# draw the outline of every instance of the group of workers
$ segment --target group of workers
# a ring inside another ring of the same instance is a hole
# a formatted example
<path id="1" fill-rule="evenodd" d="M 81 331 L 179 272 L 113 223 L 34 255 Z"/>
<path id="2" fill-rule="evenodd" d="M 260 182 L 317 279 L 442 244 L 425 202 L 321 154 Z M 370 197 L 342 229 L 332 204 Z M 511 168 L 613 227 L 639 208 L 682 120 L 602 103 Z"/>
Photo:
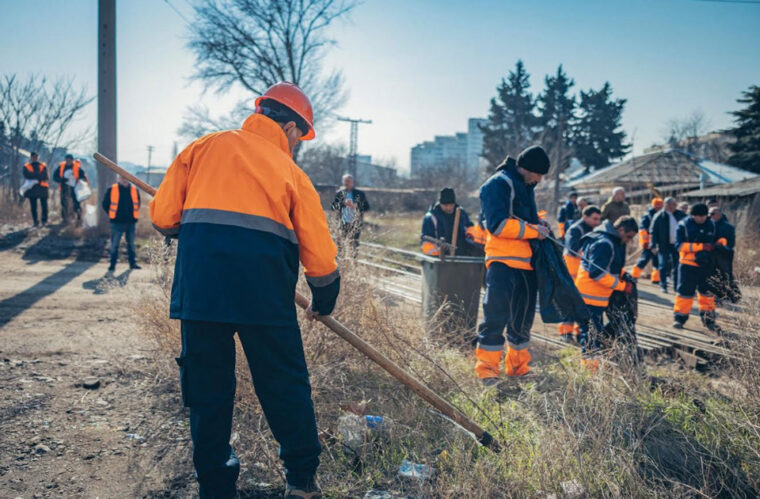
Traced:
<path id="1" fill-rule="evenodd" d="M 651 279 L 667 294 L 669 280 L 676 291 L 673 328 L 681 329 L 688 318 L 695 295 L 703 325 L 711 331 L 720 332 L 715 320 L 715 301 L 709 280 L 711 276 L 710 254 L 717 245 L 733 251 L 736 232 L 716 204 L 679 205 L 674 198 L 654 198 L 650 207 L 638 223 L 631 215 L 624 188 L 618 186 L 601 208 L 573 192 L 558 213 L 558 226 L 566 266 L 591 315 L 591 320 L 577 324 L 570 317 L 558 324 L 558 334 L 568 343 L 578 342 L 582 349 L 582 363 L 592 369 L 597 369 L 605 314 L 611 322 L 610 299 L 613 292 L 630 293 L 649 262 L 653 264 Z M 549 159 L 542 147 L 534 146 L 523 151 L 516 160 L 508 158 L 480 188 L 481 212 L 477 223 L 473 223 L 465 211 L 457 205 L 453 189 L 441 189 L 439 201 L 423 217 L 420 248 L 425 255 L 436 256 L 453 240 L 455 211 L 460 210 L 456 255 L 472 254 L 471 248 L 484 248 L 486 269 L 483 320 L 478 329 L 475 372 L 485 385 L 492 385 L 498 381 L 502 358 L 507 376 L 518 376 L 528 372 L 530 357 L 528 349 L 537 296 L 532 239 L 540 240 L 551 235 L 544 213 L 537 210 L 534 197 L 534 187 L 549 170 Z M 641 255 L 629 274 L 625 271 L 626 245 L 638 237 Z"/>
<path id="2" fill-rule="evenodd" d="M 119 177 L 117 182 L 107 189 L 102 200 L 102 208 L 109 216 L 111 232 L 109 251 L 110 260 L 108 272 L 112 273 L 115 269 L 120 241 L 124 235 L 126 241 L 128 260 L 130 269 L 141 269 L 137 261 L 134 236 L 136 223 L 139 217 L 140 195 L 136 187 L 130 184 L 126 179 Z M 54 172 L 53 180 L 59 183 L 61 215 L 62 224 L 67 225 L 75 215 L 77 222 L 81 221 L 82 207 L 74 189 L 78 182 L 90 183 L 80 160 L 74 159 L 73 155 L 67 153 Z M 29 201 L 34 227 L 45 226 L 48 222 L 49 175 L 46 164 L 40 161 L 38 153 L 31 151 L 29 161 L 24 166 L 22 172 L 24 177 L 31 185 L 25 190 L 24 195 Z M 38 204 L 41 210 L 40 217 L 38 217 Z"/>
<path id="3" fill-rule="evenodd" d="M 301 261 L 312 298 L 305 316 L 310 320 L 333 313 L 341 283 L 337 262 L 338 249 L 333 241 L 319 197 L 308 177 L 294 162 L 291 154 L 300 141 L 314 139 L 313 112 L 308 97 L 295 85 L 281 81 L 255 100 L 255 109 L 238 130 L 219 132 L 195 140 L 175 158 L 149 207 L 152 224 L 166 236 L 179 238 L 169 316 L 181 321 L 182 346 L 178 361 L 183 402 L 189 407 L 193 457 L 201 497 L 235 497 L 240 463 L 229 441 L 236 387 L 234 334 L 238 334 L 262 409 L 279 446 L 287 483 L 286 498 L 321 498 L 315 477 L 321 449 L 294 298 Z M 503 359 L 506 376 L 521 376 L 530 372 L 530 333 L 537 302 L 537 278 L 533 260 L 535 241 L 552 237 L 548 220 L 537 209 L 533 190 L 551 166 L 545 149 L 532 145 L 515 158 L 508 157 L 480 189 L 481 212 L 475 224 L 457 204 L 454 190 L 446 187 L 423 220 L 423 251 L 429 255 L 442 254 L 443 242 L 451 243 L 456 233 L 458 255 L 483 247 L 486 269 L 483 320 L 478 329 L 475 372 L 486 386 L 497 383 Z M 629 214 L 624 192 L 619 189 L 602 209 L 572 195 L 561 219 L 567 265 L 591 313 L 591 320 L 578 326 L 585 364 L 593 363 L 600 347 L 595 334 L 603 327 L 603 314 L 613 291 L 630 292 L 633 284 L 623 276 L 626 244 L 636 237 L 640 226 Z M 685 312 L 696 289 L 701 308 L 709 296 L 699 272 L 700 254 L 721 243 L 716 225 L 706 217 L 704 205 L 694 205 L 688 218 L 679 222 L 673 244 L 679 259 L 677 315 Z M 363 213 L 370 207 L 348 175 L 332 206 L 340 218 L 342 236 L 355 249 Z M 654 231 L 650 230 L 649 260 L 661 246 Z M 120 190 L 118 201 L 129 197 Z M 661 212 L 652 217 L 653 228 Z"/>

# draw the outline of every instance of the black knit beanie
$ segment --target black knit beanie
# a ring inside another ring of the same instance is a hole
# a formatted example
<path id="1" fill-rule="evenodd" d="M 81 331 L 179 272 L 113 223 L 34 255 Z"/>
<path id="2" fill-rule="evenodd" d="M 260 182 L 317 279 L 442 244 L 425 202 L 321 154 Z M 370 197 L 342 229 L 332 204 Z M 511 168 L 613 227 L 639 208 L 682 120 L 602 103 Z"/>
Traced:
<path id="1" fill-rule="evenodd" d="M 708 208 L 706 204 L 702 203 L 698 203 L 694 205 L 693 205 L 690 210 L 690 214 L 693 216 L 707 216 L 708 214 Z"/>
<path id="2" fill-rule="evenodd" d="M 439 201 L 440 204 L 452 204 L 456 203 L 456 199 L 454 189 L 447 187 L 440 190 Z"/>
<path id="3" fill-rule="evenodd" d="M 531 146 L 521 152 L 517 159 L 517 167 L 542 175 L 544 175 L 548 173 L 550 166 L 550 160 L 545 150 L 540 146 Z"/>

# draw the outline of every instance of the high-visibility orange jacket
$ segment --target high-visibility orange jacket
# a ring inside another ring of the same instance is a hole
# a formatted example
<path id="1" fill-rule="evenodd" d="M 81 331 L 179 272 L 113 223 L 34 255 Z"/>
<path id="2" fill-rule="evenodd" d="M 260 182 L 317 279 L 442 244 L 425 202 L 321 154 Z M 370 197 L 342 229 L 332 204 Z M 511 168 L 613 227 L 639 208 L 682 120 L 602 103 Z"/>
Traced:
<path id="1" fill-rule="evenodd" d="M 657 211 L 654 207 L 650 207 L 640 220 L 639 226 L 640 228 L 638 236 L 639 245 L 641 249 L 649 249 L 651 243 L 650 226 L 654 217 L 657 213 Z"/>
<path id="2" fill-rule="evenodd" d="M 296 323 L 294 300 L 300 260 L 304 265 L 307 282 L 312 289 L 314 308 L 321 313 L 331 313 L 340 283 L 336 260 L 337 249 L 331 238 L 319 196 L 306 174 L 293 162 L 285 134 L 276 122 L 260 114 L 253 114 L 247 118 L 241 129 L 212 133 L 193 142 L 174 160 L 150 205 L 151 220 L 159 231 L 179 238 L 170 312 L 172 318 L 240 324 L 290 326 Z"/>
<path id="3" fill-rule="evenodd" d="M 71 165 L 67 165 L 65 161 L 59 163 L 59 168 L 54 170 L 54 175 L 53 179 L 60 184 L 58 189 L 62 189 L 66 181 L 64 174 L 66 170 L 72 170 L 74 179 L 88 181 L 84 170 L 81 166 L 81 162 L 78 160 L 74 160 Z"/>
<path id="4" fill-rule="evenodd" d="M 484 246 L 486 242 L 487 236 L 487 231 L 480 224 L 480 222 L 477 223 L 466 229 L 467 237 L 471 239 L 473 243 L 480 246 Z"/>
<path id="5" fill-rule="evenodd" d="M 30 163 L 25 163 L 23 174 L 24 178 L 38 181 L 38 185 L 42 189 L 36 189 L 43 193 L 42 188 L 47 189 L 49 186 L 49 178 L 46 164 L 43 162 Z M 44 191 L 44 195 L 47 196 L 47 191 Z M 37 186 L 32 187 L 33 191 Z"/>
<path id="6" fill-rule="evenodd" d="M 487 231 L 485 250 L 487 268 L 492 262 L 497 261 L 517 269 L 532 270 L 530 239 L 536 239 L 539 234 L 537 227 L 539 220 L 532 187 L 526 185 L 516 168 L 515 159 L 508 158 L 482 186 L 480 192 L 481 206 Z"/>
<path id="7" fill-rule="evenodd" d="M 581 245 L 583 236 L 592 231 L 592 228 L 581 219 L 573 223 L 567 230 L 564 238 L 565 248 L 563 252 L 563 256 L 569 272 L 574 279 L 577 275 L 581 260 L 580 256 L 582 251 Z"/>
<path id="8" fill-rule="evenodd" d="M 697 253 L 704 251 L 705 244 L 715 244 L 717 239 L 716 232 L 716 228 L 714 222 L 709 218 L 702 224 L 697 224 L 691 215 L 685 219 L 679 222 L 676 233 L 676 248 L 679 253 L 679 261 L 681 264 L 698 267 Z M 725 240 L 720 243 L 724 244 Z"/>
<path id="9" fill-rule="evenodd" d="M 620 279 L 625 262 L 625 245 L 621 242 L 616 229 L 610 221 L 606 220 L 591 232 L 583 237 L 582 249 L 583 253 L 583 259 L 579 268 L 575 283 L 586 304 L 598 307 L 608 307 L 609 299 L 613 291 L 624 291 L 626 282 Z"/>

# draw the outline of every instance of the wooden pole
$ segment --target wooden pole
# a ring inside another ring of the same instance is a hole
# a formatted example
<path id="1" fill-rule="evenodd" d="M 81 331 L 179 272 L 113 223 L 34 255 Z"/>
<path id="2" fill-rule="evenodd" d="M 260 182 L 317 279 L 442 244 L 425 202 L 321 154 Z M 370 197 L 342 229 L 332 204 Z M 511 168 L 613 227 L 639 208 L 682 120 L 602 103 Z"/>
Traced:
<path id="1" fill-rule="evenodd" d="M 443 414 L 474 435 L 481 444 L 497 452 L 501 450 L 499 443 L 485 430 L 459 410 L 399 366 L 341 323 L 331 316 L 317 316 L 319 321 L 391 375 L 409 388 L 421 398 L 429 403 Z M 111 160 L 99 153 L 95 153 L 94 158 L 106 167 L 125 178 L 150 195 L 154 197 L 156 189 L 127 172 Z M 303 309 L 307 309 L 310 305 L 310 300 L 296 291 L 295 298 L 296 304 Z"/>
<path id="2" fill-rule="evenodd" d="M 452 242 L 451 240 L 452 247 L 450 251 L 450 256 L 454 258 L 455 254 L 458 240 L 459 225 L 461 214 L 461 208 L 457 205 L 455 212 L 454 224 L 453 225 Z"/>

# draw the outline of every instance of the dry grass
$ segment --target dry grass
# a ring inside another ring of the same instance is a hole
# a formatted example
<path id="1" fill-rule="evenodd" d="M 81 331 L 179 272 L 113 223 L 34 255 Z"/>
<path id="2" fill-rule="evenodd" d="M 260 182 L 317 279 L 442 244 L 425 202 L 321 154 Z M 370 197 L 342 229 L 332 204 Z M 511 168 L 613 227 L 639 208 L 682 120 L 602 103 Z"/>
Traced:
<path id="1" fill-rule="evenodd" d="M 506 450 L 498 455 L 484 449 L 320 324 L 301 321 L 324 453 L 319 473 L 323 488 L 329 497 L 360 497 L 370 488 L 394 489 L 416 497 L 524 497 L 553 494 L 565 496 L 570 482 L 581 485 L 589 496 L 620 497 L 668 496 L 753 497 L 760 491 L 760 338 L 752 332 L 760 330 L 760 300 L 748 296 L 747 313 L 732 316 L 731 328 L 740 332 L 733 341 L 742 358 L 705 376 L 689 370 L 657 372 L 659 383 L 652 383 L 650 377 L 606 366 L 595 376 L 580 370 L 577 351 L 564 350 L 545 358 L 531 379 L 507 384 L 502 390 L 486 391 L 474 380 L 472 352 L 424 330 L 417 310 L 385 299 L 372 288 L 366 271 L 348 262 L 342 262 L 343 286 L 335 317 L 466 412 L 498 438 Z M 276 446 L 254 395 L 243 355 L 238 353 L 239 378 L 234 431 L 238 435 L 235 445 L 244 468 L 239 484 L 250 491 L 267 488 L 260 482 L 279 484 L 283 481 Z M 177 369 L 174 360 L 180 346 L 178 322 L 167 319 L 172 257 L 157 244 L 153 249 L 155 291 L 139 296 L 135 314 L 145 333 L 157 342 L 156 377 L 176 390 Z M 337 427 L 342 405 L 366 405 L 366 413 L 386 416 L 395 423 L 388 435 L 370 437 L 361 448 L 353 450 L 344 445 Z M 188 448 L 155 450 L 168 481 L 179 476 L 189 479 Z M 430 481 L 410 482 L 396 478 L 399 465 L 404 458 L 436 467 L 436 476 Z"/>

